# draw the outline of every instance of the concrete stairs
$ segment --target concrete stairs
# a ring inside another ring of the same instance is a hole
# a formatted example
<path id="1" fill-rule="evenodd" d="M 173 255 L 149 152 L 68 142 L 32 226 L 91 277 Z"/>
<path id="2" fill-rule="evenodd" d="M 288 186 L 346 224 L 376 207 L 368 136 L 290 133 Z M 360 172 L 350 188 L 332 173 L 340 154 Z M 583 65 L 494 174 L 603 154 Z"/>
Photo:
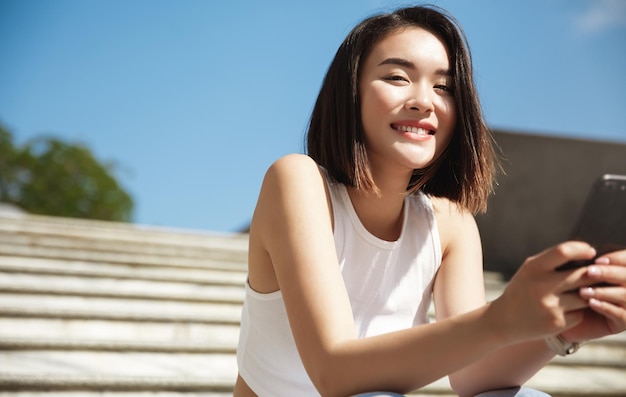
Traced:
<path id="1" fill-rule="evenodd" d="M 0 213 L 0 397 L 69 396 L 159 397 L 190 396 L 222 397 L 231 395 L 237 370 L 235 356 L 244 283 L 246 277 L 247 235 L 225 235 L 114 223 L 7 213 Z M 556 359 L 529 383 L 556 396 L 626 396 L 626 334 L 585 345 L 575 356 Z M 413 396 L 452 396 L 447 380 L 442 379 Z M 497 275 L 488 273 L 486 285 L 489 297 L 496 297 L 504 285 Z"/>

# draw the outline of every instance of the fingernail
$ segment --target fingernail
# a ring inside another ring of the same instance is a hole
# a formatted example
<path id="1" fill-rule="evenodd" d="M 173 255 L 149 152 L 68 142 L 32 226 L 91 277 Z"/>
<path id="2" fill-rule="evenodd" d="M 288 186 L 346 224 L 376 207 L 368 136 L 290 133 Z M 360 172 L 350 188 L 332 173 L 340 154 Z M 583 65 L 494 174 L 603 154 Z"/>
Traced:
<path id="1" fill-rule="evenodd" d="M 602 306 L 602 302 L 594 298 L 593 298 L 589 300 L 589 305 L 592 307 L 600 308 Z"/>
<path id="2" fill-rule="evenodd" d="M 593 276 L 600 276 L 601 274 L 601 270 L 599 267 L 595 266 L 589 266 L 587 269 L 587 271 L 588 275 Z"/>
<path id="3" fill-rule="evenodd" d="M 610 259 L 607 257 L 598 257 L 600 258 L 596 258 L 595 263 L 598 264 L 606 264 L 604 265 L 610 264 Z"/>
<path id="4" fill-rule="evenodd" d="M 587 288 L 581 288 L 580 293 L 580 295 L 584 298 L 592 298 L 595 294 L 595 293 L 594 289 L 590 287 L 585 287 Z"/>

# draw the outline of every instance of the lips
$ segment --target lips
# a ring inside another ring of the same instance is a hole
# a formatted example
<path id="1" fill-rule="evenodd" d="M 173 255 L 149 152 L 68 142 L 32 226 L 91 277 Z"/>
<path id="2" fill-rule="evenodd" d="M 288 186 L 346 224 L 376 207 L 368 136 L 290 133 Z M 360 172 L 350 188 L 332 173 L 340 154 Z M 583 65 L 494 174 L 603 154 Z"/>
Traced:
<path id="1" fill-rule="evenodd" d="M 418 135 L 434 135 L 436 131 L 432 127 L 423 123 L 420 125 L 398 124 L 391 124 L 391 127 L 395 130 L 401 132 L 406 132 Z"/>

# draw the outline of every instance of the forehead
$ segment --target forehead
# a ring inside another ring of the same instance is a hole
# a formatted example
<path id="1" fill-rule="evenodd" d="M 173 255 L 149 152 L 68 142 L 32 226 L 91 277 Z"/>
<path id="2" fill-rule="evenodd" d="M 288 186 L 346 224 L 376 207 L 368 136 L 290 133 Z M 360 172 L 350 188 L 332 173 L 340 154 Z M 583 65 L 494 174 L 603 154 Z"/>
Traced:
<path id="1" fill-rule="evenodd" d="M 372 48 L 366 62 L 377 64 L 382 61 L 389 58 L 402 58 L 413 62 L 428 61 L 436 64 L 438 68 L 449 69 L 449 55 L 447 47 L 440 38 L 427 30 L 419 27 L 411 27 L 396 31 L 388 34 L 377 42 Z"/>

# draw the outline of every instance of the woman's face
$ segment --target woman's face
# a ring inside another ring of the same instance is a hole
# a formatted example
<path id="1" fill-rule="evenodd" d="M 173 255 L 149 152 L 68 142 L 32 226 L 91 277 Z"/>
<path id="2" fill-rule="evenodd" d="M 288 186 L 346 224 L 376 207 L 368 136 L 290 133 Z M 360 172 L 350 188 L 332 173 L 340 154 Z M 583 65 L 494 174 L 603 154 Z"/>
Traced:
<path id="1" fill-rule="evenodd" d="M 453 94 L 452 79 L 447 49 L 441 40 L 430 32 L 421 28 L 413 27 L 392 33 L 382 39 L 373 47 L 363 66 L 359 84 L 362 118 L 368 156 L 372 167 L 390 166 L 401 167 L 409 171 L 426 167 L 439 157 L 451 140 L 456 124 L 456 108 Z"/>

